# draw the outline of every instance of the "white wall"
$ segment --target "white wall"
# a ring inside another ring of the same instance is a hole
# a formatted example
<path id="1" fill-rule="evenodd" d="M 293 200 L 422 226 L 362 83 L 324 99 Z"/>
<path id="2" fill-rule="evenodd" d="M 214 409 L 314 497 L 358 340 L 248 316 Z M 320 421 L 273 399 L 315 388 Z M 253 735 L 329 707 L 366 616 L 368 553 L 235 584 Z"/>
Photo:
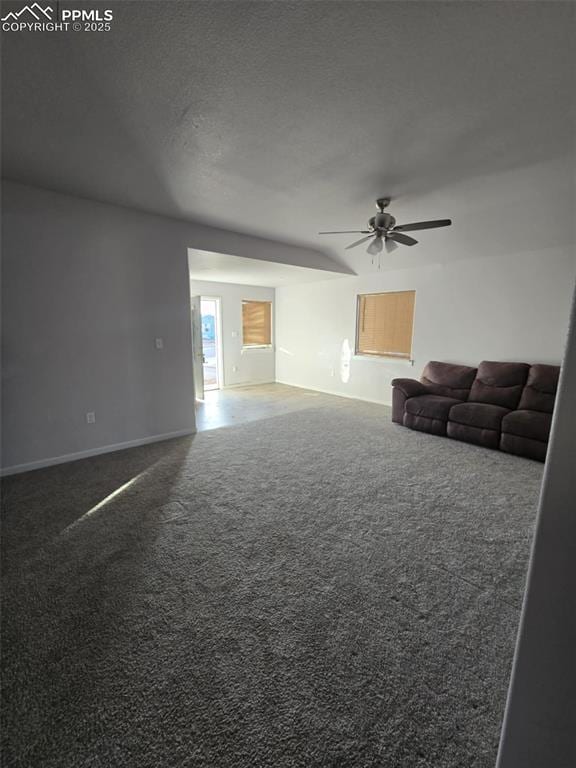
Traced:
<path id="1" fill-rule="evenodd" d="M 270 348 L 254 348 L 242 349 L 242 300 L 251 300 L 270 301 L 275 303 L 275 288 L 242 285 L 218 282 L 191 280 L 191 294 L 221 298 L 222 343 L 223 351 L 223 383 L 224 387 L 246 384 L 270 382 L 275 380 L 275 358 L 274 345 Z M 274 317 L 273 319 L 273 336 L 274 334 Z"/>
<path id="2" fill-rule="evenodd" d="M 284 382 L 390 404 L 390 381 L 395 377 L 418 377 L 427 361 L 432 359 L 476 365 L 484 359 L 560 363 L 567 329 L 571 293 L 576 275 L 573 222 L 574 200 L 573 156 L 508 171 L 497 176 L 475 179 L 437 192 L 421 209 L 418 219 L 454 215 L 454 224 L 450 229 L 418 233 L 419 246 L 401 247 L 391 255 L 382 254 L 383 263 L 393 269 L 372 269 L 362 247 L 345 253 L 353 254 L 362 274 L 307 285 L 278 287 L 276 305 L 277 380 Z M 413 368 L 408 362 L 352 356 L 349 371 L 343 370 L 343 347 L 354 351 L 356 299 L 358 293 L 416 289 L 415 321 L 413 343 Z"/>
<path id="3" fill-rule="evenodd" d="M 41 464 L 64 456 L 95 452 L 114 446 L 195 430 L 191 367 L 187 249 L 172 232 L 170 223 L 130 211 L 18 185 L 6 184 L 3 190 L 3 468 Z M 86 423 L 86 412 L 96 412 L 95 424 Z M 155 349 L 155 338 L 163 337 L 164 349 Z"/>
<path id="4" fill-rule="evenodd" d="M 571 253 L 554 252 L 516 255 L 497 260 L 485 259 L 338 279 L 306 285 L 281 287 L 276 290 L 277 346 L 277 379 L 282 382 L 385 403 L 391 402 L 390 381 L 396 377 L 418 377 L 427 361 L 433 359 L 477 365 L 482 359 L 559 363 L 562 355 L 575 270 Z M 416 289 L 413 353 L 414 367 L 408 362 L 352 355 L 348 382 L 344 369 L 347 346 L 354 352 L 357 295 L 361 293 Z"/>
<path id="5" fill-rule="evenodd" d="M 331 260 L 316 252 L 208 226 L 185 222 L 3 181 L 2 284 L 2 466 L 5 471 L 23 470 L 75 456 L 107 451 L 113 447 L 191 431 L 195 428 L 191 360 L 188 247 L 282 262 L 331 268 Z M 263 380 L 273 378 L 274 360 L 253 352 L 251 376 Z M 88 426 L 85 413 L 95 411 L 96 423 Z M 155 338 L 163 337 L 164 349 L 155 349 Z"/>

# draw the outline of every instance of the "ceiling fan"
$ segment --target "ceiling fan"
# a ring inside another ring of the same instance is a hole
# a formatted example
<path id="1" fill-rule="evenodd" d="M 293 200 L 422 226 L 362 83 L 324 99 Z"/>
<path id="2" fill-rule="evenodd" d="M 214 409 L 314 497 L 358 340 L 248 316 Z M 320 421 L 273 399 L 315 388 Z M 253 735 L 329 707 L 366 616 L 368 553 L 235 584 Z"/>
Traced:
<path id="1" fill-rule="evenodd" d="M 368 221 L 368 230 L 336 231 L 324 231 L 317 234 L 344 234 L 359 233 L 369 235 L 348 245 L 345 249 L 351 249 L 370 240 L 366 253 L 373 255 L 379 254 L 385 246 L 387 252 L 390 253 L 398 247 L 398 243 L 409 246 L 417 244 L 417 240 L 403 233 L 407 231 L 412 231 L 436 228 L 451 225 L 452 221 L 447 219 L 410 223 L 406 224 L 396 225 L 396 219 L 384 210 L 390 203 L 391 198 L 378 198 L 375 203 L 379 212 Z"/>

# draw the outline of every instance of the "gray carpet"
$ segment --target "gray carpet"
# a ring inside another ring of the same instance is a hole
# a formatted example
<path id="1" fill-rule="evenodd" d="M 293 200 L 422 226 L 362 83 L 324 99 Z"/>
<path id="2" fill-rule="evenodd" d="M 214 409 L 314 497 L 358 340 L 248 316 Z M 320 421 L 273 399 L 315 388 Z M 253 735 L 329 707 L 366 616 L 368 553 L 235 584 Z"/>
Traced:
<path id="1" fill-rule="evenodd" d="M 3 766 L 36 768 L 311 767 L 493 768 L 542 473 L 541 464 L 392 426 L 386 407 L 347 401 L 344 406 L 318 408 L 18 476 L 4 481 Z M 134 483 L 89 515 L 90 508 L 135 477 Z"/>

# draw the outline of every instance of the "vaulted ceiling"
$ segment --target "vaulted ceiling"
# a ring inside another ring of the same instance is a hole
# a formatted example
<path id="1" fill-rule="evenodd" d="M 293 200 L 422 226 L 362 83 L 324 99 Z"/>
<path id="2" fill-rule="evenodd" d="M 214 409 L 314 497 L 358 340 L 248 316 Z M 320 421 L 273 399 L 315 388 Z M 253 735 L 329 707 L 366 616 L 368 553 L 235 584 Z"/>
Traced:
<path id="1" fill-rule="evenodd" d="M 79 195 L 321 249 L 341 260 L 349 239 L 319 237 L 318 229 L 361 229 L 374 210 L 374 198 L 387 194 L 394 198 L 393 211 L 399 221 L 465 215 L 475 200 L 463 200 L 459 185 L 549 161 L 571 150 L 573 138 L 573 2 L 385 2 L 340 1 L 195 2 L 111 2 L 115 17 L 110 32 L 4 33 L 4 176 Z M 421 237 L 439 248 L 449 242 L 450 231 L 439 230 Z"/>

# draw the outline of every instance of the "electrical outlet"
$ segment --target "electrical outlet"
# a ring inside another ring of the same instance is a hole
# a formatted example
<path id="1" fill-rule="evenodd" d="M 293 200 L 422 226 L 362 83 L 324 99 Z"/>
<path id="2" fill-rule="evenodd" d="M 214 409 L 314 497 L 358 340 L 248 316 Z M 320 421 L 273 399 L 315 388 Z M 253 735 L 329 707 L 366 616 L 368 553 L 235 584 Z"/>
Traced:
<path id="1" fill-rule="evenodd" d="M 157 350 L 163 349 L 163 338 L 159 337 L 155 339 L 155 346 Z"/>
<path id="2" fill-rule="evenodd" d="M 87 412 L 86 415 L 86 422 L 89 424 L 94 424 L 96 420 L 95 416 L 95 412 Z"/>

